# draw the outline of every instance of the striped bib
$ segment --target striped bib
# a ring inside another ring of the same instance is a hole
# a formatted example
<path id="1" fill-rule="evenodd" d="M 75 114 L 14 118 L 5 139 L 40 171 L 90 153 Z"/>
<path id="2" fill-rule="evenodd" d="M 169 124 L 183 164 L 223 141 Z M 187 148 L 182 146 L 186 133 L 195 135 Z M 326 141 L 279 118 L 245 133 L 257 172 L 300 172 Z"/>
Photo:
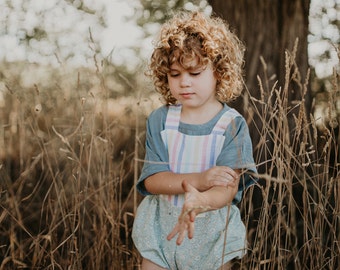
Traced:
<path id="1" fill-rule="evenodd" d="M 170 170 L 175 173 L 193 173 L 202 172 L 216 165 L 216 161 L 222 149 L 225 138 L 224 136 L 225 130 L 237 113 L 235 110 L 230 110 L 224 113 L 218 121 L 209 135 L 189 135 L 181 133 L 178 129 L 180 121 L 182 105 L 178 105 L 176 106 L 170 106 L 166 119 L 165 128 L 161 133 L 163 142 L 168 150 Z M 161 198 L 168 201 L 174 205 L 182 208 L 184 201 L 184 194 L 180 194 L 178 195 L 161 195 Z"/>

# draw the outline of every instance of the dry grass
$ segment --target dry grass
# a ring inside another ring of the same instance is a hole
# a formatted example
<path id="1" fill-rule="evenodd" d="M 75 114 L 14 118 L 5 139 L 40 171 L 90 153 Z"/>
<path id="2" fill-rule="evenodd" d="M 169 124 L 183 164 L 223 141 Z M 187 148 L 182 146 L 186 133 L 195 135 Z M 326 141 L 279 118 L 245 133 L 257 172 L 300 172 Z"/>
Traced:
<path id="1" fill-rule="evenodd" d="M 143 156 L 143 132 L 146 114 L 157 105 L 150 99 L 118 97 L 114 98 L 106 98 L 117 84 L 108 83 L 101 73 L 87 71 L 83 74 L 54 73 L 53 77 L 44 80 L 50 80 L 49 84 L 37 83 L 28 87 L 23 83 L 25 76 L 19 72 L 13 76 L 7 72 L 4 87 L 5 103 L 1 110 L 1 146 L 0 183 L 1 187 L 0 234 L 0 269 L 28 268 L 33 269 L 131 269 L 138 264 L 138 258 L 133 249 L 129 236 L 133 219 L 133 213 L 137 200 L 133 187 L 134 179 L 141 166 L 133 161 L 138 152 Z M 62 76 L 73 77 L 74 81 L 66 80 L 67 87 L 63 85 Z M 27 69 L 35 67 L 26 66 Z"/>
<path id="2" fill-rule="evenodd" d="M 24 81 L 17 69 L 11 74 L 3 71 L 4 83 L 1 88 L 5 101 L 0 108 L 0 159 L 0 269 L 137 269 L 141 259 L 133 247 L 130 237 L 134 211 L 140 199 L 133 188 L 141 167 L 139 160 L 144 157 L 144 122 L 146 115 L 159 103 L 150 98 L 131 97 L 107 98 L 115 85 L 108 82 L 109 76 L 97 68 L 95 72 L 81 71 L 77 74 L 55 73 L 43 82 Z M 340 214 L 339 181 L 339 128 L 333 120 L 333 125 L 322 124 L 304 111 L 303 99 L 296 101 L 294 108 L 289 107 L 287 99 L 289 84 L 266 89 L 266 79 L 259 78 L 262 94 L 261 100 L 257 100 L 246 95 L 253 117 L 261 112 L 261 141 L 255 146 L 257 160 L 264 160 L 265 170 L 258 185 L 248 190 L 240 207 L 249 230 L 249 253 L 238 265 L 243 269 L 336 269 L 340 266 L 339 219 Z M 287 81 L 295 80 L 301 92 L 305 94 L 307 87 L 299 78 L 293 55 L 287 54 Z M 330 95 L 329 103 L 330 109 L 339 97 L 338 74 L 334 74 L 333 89 Z M 286 118 L 293 110 L 295 114 L 290 122 Z"/>
<path id="3" fill-rule="evenodd" d="M 242 210 L 249 232 L 250 247 L 247 257 L 241 261 L 242 269 L 338 269 L 340 265 L 340 193 L 339 120 L 336 116 L 336 102 L 339 102 L 339 74 L 333 74 L 333 86 L 329 94 L 328 109 L 334 113 L 328 115 L 328 120 L 323 122 L 306 113 L 304 102 L 307 89 L 308 76 L 303 83 L 295 62 L 295 51 L 286 54 L 286 84 L 281 87 L 274 85 L 271 89 L 265 88 L 269 81 L 263 81 L 259 78 L 261 97 L 260 101 L 249 96 L 249 115 L 260 116 L 260 141 L 255 147 L 257 155 L 256 160 L 261 161 L 261 182 L 246 193 L 242 206 Z M 292 90 L 292 84 L 301 94 L 301 100 L 288 101 L 288 92 Z"/>

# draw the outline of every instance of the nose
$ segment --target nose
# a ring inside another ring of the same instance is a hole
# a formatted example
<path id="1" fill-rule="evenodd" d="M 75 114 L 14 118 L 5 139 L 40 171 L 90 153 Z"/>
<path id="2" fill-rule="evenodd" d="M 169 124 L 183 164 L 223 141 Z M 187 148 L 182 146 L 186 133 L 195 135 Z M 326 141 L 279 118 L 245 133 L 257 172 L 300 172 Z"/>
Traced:
<path id="1" fill-rule="evenodd" d="M 185 87 L 190 87 L 191 85 L 191 80 L 190 76 L 186 74 L 182 74 L 180 82 L 180 86 L 184 88 Z"/>

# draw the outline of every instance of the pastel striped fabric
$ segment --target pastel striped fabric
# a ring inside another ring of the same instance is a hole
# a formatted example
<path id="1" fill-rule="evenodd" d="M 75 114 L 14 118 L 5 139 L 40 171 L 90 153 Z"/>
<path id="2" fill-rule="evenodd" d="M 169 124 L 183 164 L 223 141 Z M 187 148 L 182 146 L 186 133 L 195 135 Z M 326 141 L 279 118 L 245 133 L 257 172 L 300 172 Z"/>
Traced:
<path id="1" fill-rule="evenodd" d="M 230 110 L 223 114 L 214 127 L 211 133 L 207 135 L 195 136 L 184 134 L 178 131 L 182 106 L 178 105 L 179 106 L 170 106 L 168 112 L 164 130 L 161 133 L 163 141 L 168 150 L 170 167 L 171 171 L 178 173 L 186 173 L 201 172 L 210 168 L 216 164 L 216 160 L 222 149 L 225 137 L 223 136 L 228 125 L 232 123 L 232 120 L 237 112 L 233 110 Z M 174 206 L 182 207 L 184 200 L 184 194 L 178 195 L 161 195 L 161 198 L 171 202 Z"/>

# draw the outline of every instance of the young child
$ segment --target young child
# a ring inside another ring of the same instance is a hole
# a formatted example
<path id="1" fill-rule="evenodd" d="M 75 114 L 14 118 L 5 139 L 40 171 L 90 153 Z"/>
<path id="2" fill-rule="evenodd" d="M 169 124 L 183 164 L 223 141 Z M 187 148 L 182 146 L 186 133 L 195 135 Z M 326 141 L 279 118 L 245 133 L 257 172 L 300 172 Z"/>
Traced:
<path id="1" fill-rule="evenodd" d="M 133 228 L 132 239 L 143 258 L 142 269 L 171 269 L 196 270 L 227 269 L 227 262 L 235 258 L 240 258 L 244 255 L 246 247 L 246 234 L 245 227 L 241 220 L 239 210 L 235 204 L 240 201 L 243 190 L 257 180 L 251 176 L 257 173 L 252 155 L 252 146 L 246 122 L 240 114 L 225 104 L 239 95 L 243 87 L 242 70 L 244 49 L 240 41 L 229 29 L 226 23 L 220 18 L 207 17 L 198 12 L 180 12 L 162 26 L 158 42 L 155 47 L 151 58 L 150 73 L 153 78 L 156 89 L 164 99 L 165 105 L 152 112 L 147 121 L 146 152 L 145 161 L 137 188 L 145 197 L 138 208 Z"/>

